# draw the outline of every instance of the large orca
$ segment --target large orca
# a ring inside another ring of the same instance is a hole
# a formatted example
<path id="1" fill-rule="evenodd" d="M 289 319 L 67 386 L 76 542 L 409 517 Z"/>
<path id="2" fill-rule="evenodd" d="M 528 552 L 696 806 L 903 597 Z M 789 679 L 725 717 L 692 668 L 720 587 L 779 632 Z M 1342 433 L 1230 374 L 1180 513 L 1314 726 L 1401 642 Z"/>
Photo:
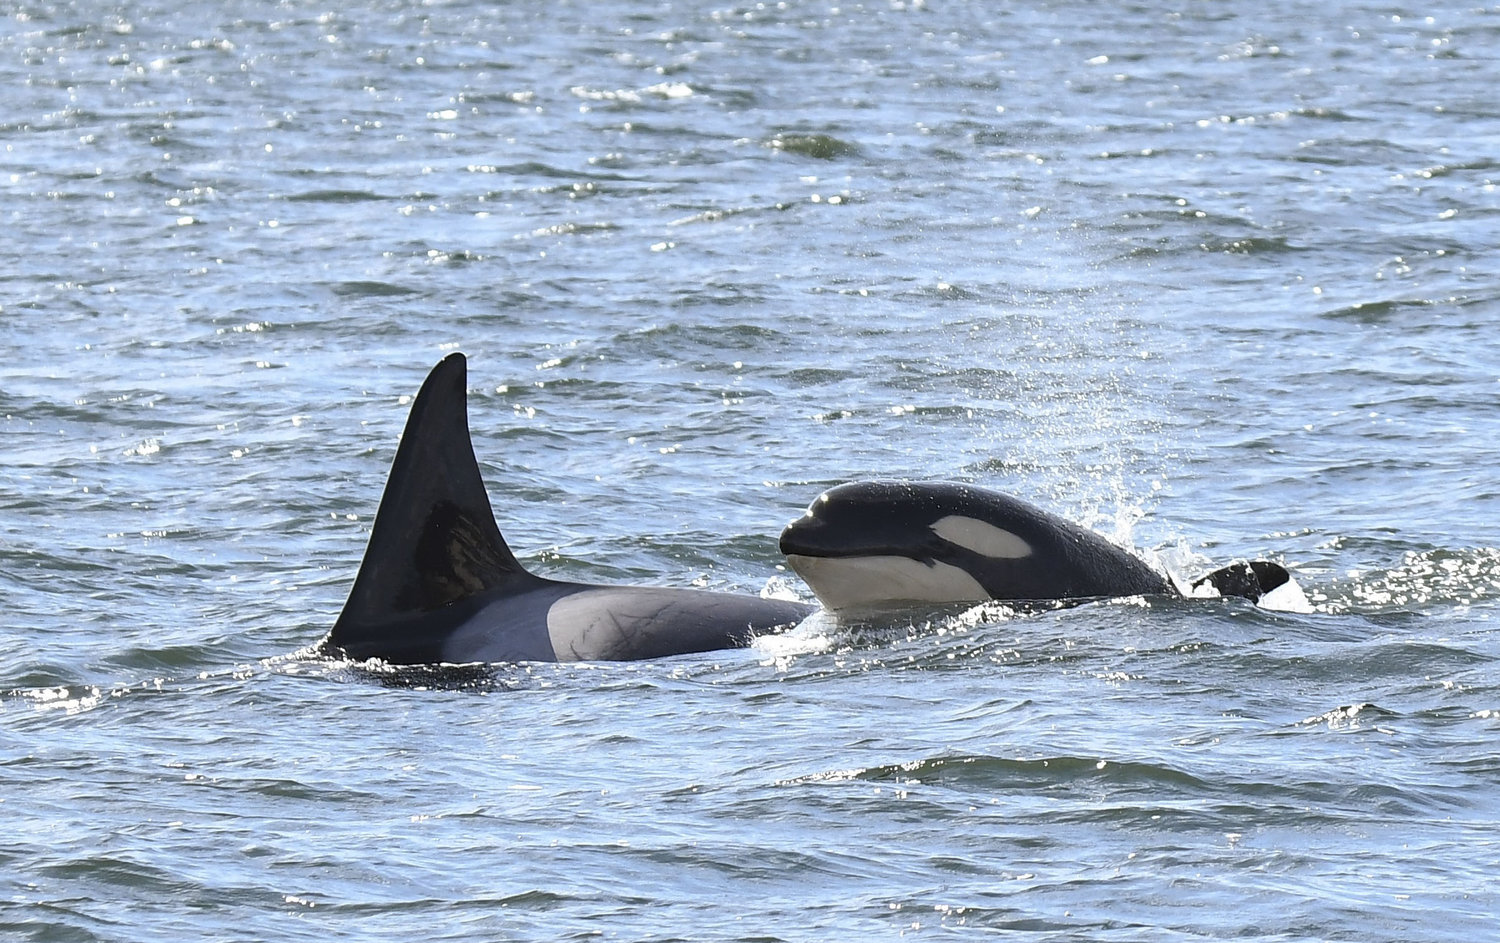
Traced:
<path id="1" fill-rule="evenodd" d="M 547 579 L 528 572 L 515 558 L 498 529 L 471 443 L 466 408 L 466 360 L 454 352 L 434 367 L 413 403 L 363 559 L 344 609 L 318 648 L 323 654 L 407 665 L 531 661 L 634 660 L 744 646 L 755 636 L 796 624 L 816 609 L 803 603 L 689 589 L 581 584 Z"/>
<path id="2" fill-rule="evenodd" d="M 828 609 L 867 609 L 903 603 L 981 602 L 989 599 L 1043 601 L 1139 595 L 1180 595 L 1177 585 L 1135 556 L 1096 533 L 1010 495 L 961 483 L 880 479 L 835 486 L 816 498 L 803 516 L 786 527 L 779 543 L 790 564 Z M 1290 574 L 1277 563 L 1237 562 L 1200 578 L 1189 587 L 1187 595 L 1233 595 L 1255 600 L 1290 582 Z"/>

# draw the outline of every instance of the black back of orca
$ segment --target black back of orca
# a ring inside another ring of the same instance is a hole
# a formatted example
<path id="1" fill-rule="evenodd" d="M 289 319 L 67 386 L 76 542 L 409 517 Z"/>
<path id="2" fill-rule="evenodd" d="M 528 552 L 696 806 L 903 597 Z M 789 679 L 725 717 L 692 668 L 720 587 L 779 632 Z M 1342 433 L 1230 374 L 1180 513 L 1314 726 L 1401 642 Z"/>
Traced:
<path id="1" fill-rule="evenodd" d="M 1135 556 L 1089 530 L 1012 496 L 960 483 L 878 479 L 840 485 L 825 492 L 781 534 L 781 550 L 829 608 L 859 607 L 901 601 L 1049 600 L 1173 593 L 1170 582 Z"/>
<path id="2" fill-rule="evenodd" d="M 359 660 L 377 658 L 396 664 L 639 659 L 741 646 L 756 635 L 798 622 L 813 610 L 804 604 L 740 595 L 668 588 L 600 586 L 546 580 L 523 569 L 497 527 L 471 443 L 466 410 L 466 360 L 454 352 L 433 368 L 413 403 L 361 565 L 342 613 L 318 648 Z"/>

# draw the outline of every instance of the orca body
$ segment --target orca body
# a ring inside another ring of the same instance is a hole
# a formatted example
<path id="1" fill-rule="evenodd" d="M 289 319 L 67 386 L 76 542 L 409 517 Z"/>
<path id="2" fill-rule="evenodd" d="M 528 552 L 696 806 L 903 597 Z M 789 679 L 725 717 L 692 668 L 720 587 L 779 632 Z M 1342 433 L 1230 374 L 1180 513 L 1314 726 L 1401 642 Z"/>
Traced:
<path id="1" fill-rule="evenodd" d="M 779 543 L 790 564 L 828 609 L 864 609 L 907 603 L 983 602 L 987 600 L 1046 601 L 1141 595 L 1181 595 L 1173 583 L 1134 555 L 1092 531 L 1014 497 L 988 489 L 951 482 L 872 480 L 839 485 L 817 497 L 804 515 L 784 529 Z M 1285 569 L 1271 562 L 1234 563 L 1195 582 L 1193 595 L 1238 595 L 1254 600 L 1290 579 Z"/>
<path id="2" fill-rule="evenodd" d="M 340 617 L 318 647 L 322 653 L 405 665 L 532 661 L 633 660 L 745 646 L 756 635 L 795 625 L 815 610 L 807 604 L 752 596 L 673 588 L 613 586 L 554 581 L 530 573 L 517 561 L 498 528 L 473 451 L 466 411 L 466 360 L 454 352 L 433 368 L 414 401 L 358 573 Z"/>

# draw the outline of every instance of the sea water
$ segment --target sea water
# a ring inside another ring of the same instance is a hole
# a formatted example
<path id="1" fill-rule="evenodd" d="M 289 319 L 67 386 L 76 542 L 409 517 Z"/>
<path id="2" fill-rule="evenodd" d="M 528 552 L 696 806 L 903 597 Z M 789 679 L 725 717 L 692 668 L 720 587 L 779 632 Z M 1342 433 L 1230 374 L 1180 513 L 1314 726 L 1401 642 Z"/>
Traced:
<path id="1" fill-rule="evenodd" d="M 824 940 L 1008 933 L 1015 940 L 1473 940 L 1497 938 L 1500 801 L 1500 521 L 1499 8 L 1492 5 L 837 2 L 117 3 L 12 3 L 0 23 L 0 633 L 0 929 L 30 940 Z M 1128 599 L 1039 612 L 999 606 L 900 613 L 876 625 L 813 621 L 747 649 L 627 664 L 519 665 L 427 679 L 297 655 L 328 631 L 355 573 L 411 398 L 430 365 L 453 349 L 469 354 L 473 439 L 500 526 L 527 567 L 557 578 L 811 596 L 779 558 L 775 536 L 827 485 L 872 476 L 958 479 L 1004 490 L 1087 524 L 1183 578 L 1243 556 L 1283 560 L 1309 596 L 1311 612 L 1271 612 L 1234 601 Z"/>

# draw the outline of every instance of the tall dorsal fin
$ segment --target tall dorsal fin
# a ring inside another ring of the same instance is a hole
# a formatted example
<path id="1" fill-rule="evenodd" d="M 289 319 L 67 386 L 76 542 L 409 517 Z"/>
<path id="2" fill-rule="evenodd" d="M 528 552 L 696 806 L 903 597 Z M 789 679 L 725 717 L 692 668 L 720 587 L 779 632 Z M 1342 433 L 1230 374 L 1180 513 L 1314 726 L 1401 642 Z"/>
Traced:
<path id="1" fill-rule="evenodd" d="M 461 353 L 453 353 L 436 365 L 417 394 L 393 463 L 365 554 L 344 609 L 324 644 L 354 650 L 371 631 L 488 591 L 526 573 L 507 546 L 497 526 L 471 444 L 466 407 L 466 359 Z"/>

